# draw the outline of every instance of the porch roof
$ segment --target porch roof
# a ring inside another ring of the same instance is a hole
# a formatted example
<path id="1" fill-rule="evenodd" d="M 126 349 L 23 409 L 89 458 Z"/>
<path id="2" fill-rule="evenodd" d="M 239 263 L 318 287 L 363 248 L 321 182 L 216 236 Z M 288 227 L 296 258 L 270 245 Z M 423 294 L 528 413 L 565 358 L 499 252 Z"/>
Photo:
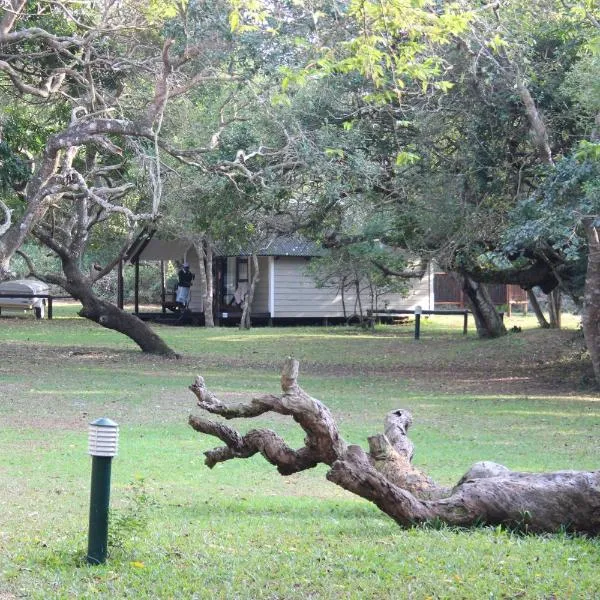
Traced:
<path id="1" fill-rule="evenodd" d="M 259 256 L 292 256 L 303 257 L 324 256 L 327 251 L 311 241 L 299 236 L 282 236 L 269 241 L 255 253 Z M 185 239 L 178 239 L 164 240 L 153 237 L 138 254 L 140 260 L 154 261 L 159 260 L 181 260 L 193 247 L 192 243 Z M 222 244 L 217 243 L 215 248 L 214 257 L 221 258 L 239 256 L 251 256 L 252 250 L 247 247 L 231 248 L 224 249 Z"/>
<path id="2" fill-rule="evenodd" d="M 257 256 L 285 256 L 308 257 L 323 256 L 328 252 L 312 241 L 298 235 L 290 235 L 286 236 L 280 236 L 266 242 L 265 245 L 256 251 Z M 237 251 L 230 249 L 226 251 L 219 249 L 217 244 L 217 252 L 215 253 L 218 257 L 237 256 L 250 256 L 252 253 L 252 249 L 240 247 Z"/>

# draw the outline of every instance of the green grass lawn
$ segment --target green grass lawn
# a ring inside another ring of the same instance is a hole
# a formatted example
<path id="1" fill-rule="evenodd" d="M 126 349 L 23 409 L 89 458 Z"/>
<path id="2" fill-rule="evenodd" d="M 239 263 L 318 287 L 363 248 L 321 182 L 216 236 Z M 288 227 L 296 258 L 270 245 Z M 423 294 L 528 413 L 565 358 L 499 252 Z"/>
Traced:
<path id="1" fill-rule="evenodd" d="M 57 308 L 55 321 L 0 318 L 0 598 L 328 598 L 600 598 L 600 541 L 563 535 L 521 536 L 490 527 L 465 531 L 432 527 L 403 530 L 370 504 L 325 481 L 326 467 L 283 478 L 260 457 L 224 463 L 209 471 L 203 464 L 203 451 L 217 444 L 189 429 L 186 416 L 195 410 L 195 398 L 186 388 L 200 372 L 212 390 L 229 400 L 278 390 L 279 369 L 284 357 L 291 354 L 301 361 L 301 385 L 330 407 L 347 441 L 365 445 L 367 436 L 380 432 L 386 411 L 403 406 L 414 414 L 415 461 L 442 483 L 454 483 L 475 460 L 494 459 L 516 470 L 598 469 L 600 401 L 585 381 L 574 318 L 564 333 L 535 330 L 531 318 L 519 321 L 524 332 L 485 342 L 461 334 L 462 320 L 426 320 L 421 341 L 412 340 L 412 328 L 379 327 L 373 334 L 352 328 L 261 328 L 242 333 L 236 329 L 156 328 L 184 358 L 174 362 L 141 355 L 129 340 L 72 316 L 72 307 Z M 113 465 L 110 559 L 103 567 L 85 565 L 90 464 L 86 451 L 88 422 L 99 416 L 109 416 L 121 424 L 120 451 Z M 254 421 L 234 423 L 242 432 L 254 427 L 272 427 L 293 444 L 302 445 L 302 432 L 283 417 L 266 415 Z"/>

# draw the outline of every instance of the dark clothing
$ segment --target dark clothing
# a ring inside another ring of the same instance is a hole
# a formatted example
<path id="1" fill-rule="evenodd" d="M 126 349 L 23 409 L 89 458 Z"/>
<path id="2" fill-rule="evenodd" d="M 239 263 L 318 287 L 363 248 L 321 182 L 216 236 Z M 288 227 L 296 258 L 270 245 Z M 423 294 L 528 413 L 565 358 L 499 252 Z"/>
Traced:
<path id="1" fill-rule="evenodd" d="M 190 270 L 181 269 L 178 273 L 178 287 L 184 287 L 189 288 L 192 284 L 192 282 L 195 276 Z"/>

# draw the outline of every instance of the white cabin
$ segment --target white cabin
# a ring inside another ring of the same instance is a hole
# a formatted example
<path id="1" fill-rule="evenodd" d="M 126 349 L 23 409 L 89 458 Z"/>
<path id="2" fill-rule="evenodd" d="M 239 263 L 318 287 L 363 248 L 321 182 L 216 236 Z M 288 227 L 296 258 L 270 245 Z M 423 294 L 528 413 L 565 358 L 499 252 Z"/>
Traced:
<path id="1" fill-rule="evenodd" d="M 413 310 L 417 305 L 426 310 L 434 310 L 434 273 L 432 267 L 428 266 L 423 277 L 408 280 L 407 294 L 390 293 L 374 298 L 367 286 L 362 286 L 359 301 L 355 289 L 347 289 L 342 293 L 338 285 L 320 287 L 306 270 L 309 261 L 327 252 L 306 239 L 295 237 L 283 237 L 276 239 L 258 251 L 259 278 L 256 285 L 251 314 L 266 318 L 272 323 L 296 322 L 341 321 L 360 314 L 366 316 L 368 310 Z M 238 318 L 241 310 L 238 300 L 252 280 L 252 259 L 248 253 L 240 253 L 234 256 L 216 251 L 214 260 L 215 304 L 213 308 L 217 320 L 222 321 Z M 151 237 L 130 257 L 130 261 L 174 261 L 178 263 L 188 262 L 193 273 L 199 273 L 199 258 L 192 243 L 184 240 L 162 240 Z M 197 279 L 192 286 L 189 310 L 193 313 L 203 313 L 204 309 Z M 166 290 L 165 296 L 170 299 L 172 290 Z"/>

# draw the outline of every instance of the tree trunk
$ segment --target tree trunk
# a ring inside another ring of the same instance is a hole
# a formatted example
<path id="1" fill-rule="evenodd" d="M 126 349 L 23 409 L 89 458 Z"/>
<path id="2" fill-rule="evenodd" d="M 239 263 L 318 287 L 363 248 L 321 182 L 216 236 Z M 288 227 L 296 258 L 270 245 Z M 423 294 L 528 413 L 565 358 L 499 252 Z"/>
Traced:
<path id="1" fill-rule="evenodd" d="M 494 338 L 502 336 L 506 333 L 506 329 L 499 314 L 494 306 L 488 293 L 483 284 L 475 281 L 466 275 L 458 275 L 465 297 L 468 306 L 473 314 L 478 334 L 482 338 Z"/>
<path id="2" fill-rule="evenodd" d="M 345 281 L 346 279 L 344 275 L 340 283 L 340 290 L 341 298 L 343 313 L 343 317 L 346 322 L 347 319 L 347 313 L 345 299 Z"/>
<path id="3" fill-rule="evenodd" d="M 530 303 L 538 321 L 539 327 L 546 329 L 550 327 L 550 325 L 546 319 L 540 306 L 536 296 L 532 289 L 527 290 L 529 302 Z"/>
<path id="4" fill-rule="evenodd" d="M 256 284 L 258 283 L 260 273 L 258 259 L 256 253 L 252 253 L 252 264 L 251 281 L 249 289 L 243 303 L 243 309 L 239 329 L 251 329 L 251 313 L 252 307 Z"/>
<path id="5" fill-rule="evenodd" d="M 358 277 L 358 275 L 356 275 L 355 283 L 355 287 L 357 298 L 357 302 L 359 318 L 359 322 L 362 326 L 363 322 L 363 312 L 361 296 L 360 281 Z"/>
<path id="6" fill-rule="evenodd" d="M 192 415 L 188 422 L 196 431 L 219 438 L 225 445 L 205 452 L 205 464 L 211 468 L 219 463 L 236 458 L 247 458 L 260 452 L 283 476 L 311 468 L 322 462 L 330 467 L 327 479 L 372 502 L 401 525 L 407 527 L 433 520 L 439 520 L 455 526 L 501 525 L 530 532 L 555 532 L 563 530 L 600 535 L 600 471 L 588 472 L 565 471 L 540 474 L 511 472 L 504 466 L 488 462 L 476 463 L 452 489 L 440 486 L 411 464 L 413 446 L 406 433 L 413 419 L 407 411 L 397 410 L 387 414 L 384 433 L 369 438 L 370 452 L 366 453 L 361 447 L 348 445 L 341 437 L 334 419 L 326 406 L 303 391 L 297 383 L 299 362 L 288 357 L 283 367 L 281 379 L 282 394 L 261 396 L 246 404 L 242 403 L 228 405 L 222 402 L 206 387 L 204 379 L 198 376 L 190 389 L 197 397 L 199 408 L 227 419 L 257 417 L 269 412 L 290 416 L 305 432 L 305 445 L 298 450 L 288 446 L 285 440 L 269 429 L 254 429 L 243 435 L 224 423 Z"/>
<path id="7" fill-rule="evenodd" d="M 550 328 L 557 329 L 561 329 L 561 313 L 562 295 L 560 289 L 557 287 L 548 294 L 548 302 L 550 321 Z"/>
<path id="8" fill-rule="evenodd" d="M 209 242 L 204 238 L 201 240 L 193 243 L 199 259 L 199 285 L 200 291 L 203 301 L 203 308 L 206 327 L 214 327 L 213 310 L 213 292 L 212 269 L 212 249 Z"/>
<path id="9" fill-rule="evenodd" d="M 591 359 L 597 384 L 600 386 L 600 241 L 599 230 L 592 219 L 586 219 L 584 223 L 588 244 L 588 259 L 585 286 L 582 325 L 585 339 Z"/>
<path id="10" fill-rule="evenodd" d="M 212 241 L 208 236 L 205 241 L 205 266 L 207 286 L 206 295 L 203 299 L 204 303 L 205 327 L 211 328 L 215 326 L 214 321 L 214 288 L 213 265 L 213 259 L 214 261 Z"/>
<path id="11" fill-rule="evenodd" d="M 65 280 L 60 283 L 70 295 L 81 302 L 82 308 L 79 315 L 95 322 L 106 328 L 114 330 L 125 335 L 134 341 L 144 353 L 160 355 L 169 358 L 177 358 L 178 356 L 147 324 L 137 317 L 120 309 L 116 305 L 98 298 L 94 292 L 88 279 L 81 273 L 74 260 L 68 261 L 63 259 L 63 268 L 65 275 Z"/>
<path id="12" fill-rule="evenodd" d="M 0 251 L 0 282 L 11 278 L 12 274 L 10 267 L 10 258 L 2 259 L 1 249 Z"/>

